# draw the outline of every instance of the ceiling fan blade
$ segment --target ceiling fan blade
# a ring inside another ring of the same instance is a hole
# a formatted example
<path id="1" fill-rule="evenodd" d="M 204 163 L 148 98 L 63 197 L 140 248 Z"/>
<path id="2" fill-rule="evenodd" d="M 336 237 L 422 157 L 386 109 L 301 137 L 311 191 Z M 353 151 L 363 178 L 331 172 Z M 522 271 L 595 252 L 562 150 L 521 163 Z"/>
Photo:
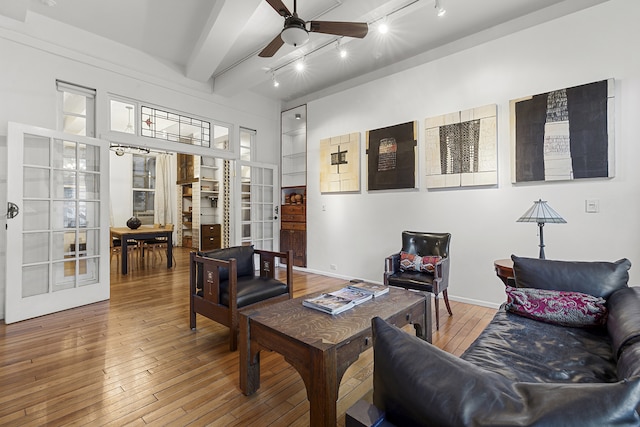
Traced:
<path id="1" fill-rule="evenodd" d="M 259 54 L 260 57 L 273 57 L 274 54 L 283 46 L 284 42 L 281 37 L 279 33 Z"/>
<path id="2" fill-rule="evenodd" d="M 347 22 L 327 21 L 310 21 L 310 32 L 314 32 L 351 37 L 362 38 L 366 36 L 368 32 L 368 24 L 366 23 Z"/>
<path id="3" fill-rule="evenodd" d="M 266 0 L 273 9 L 279 14 L 284 17 L 292 16 L 291 12 L 288 9 L 281 0 Z"/>

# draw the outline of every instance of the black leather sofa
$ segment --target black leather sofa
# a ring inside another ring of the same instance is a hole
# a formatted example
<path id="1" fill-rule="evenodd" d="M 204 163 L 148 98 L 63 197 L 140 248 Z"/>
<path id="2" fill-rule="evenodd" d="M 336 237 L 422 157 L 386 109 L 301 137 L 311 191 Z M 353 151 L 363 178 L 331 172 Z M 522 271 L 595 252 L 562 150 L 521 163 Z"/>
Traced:
<path id="1" fill-rule="evenodd" d="M 570 262 L 533 259 L 512 256 L 517 287 L 545 289 L 583 293 L 606 300 L 606 323 L 600 326 L 570 327 L 533 319 L 514 313 L 508 304 L 503 304 L 488 326 L 460 358 L 453 356 L 390 325 L 378 318 L 373 319 L 374 345 L 373 404 L 362 400 L 347 411 L 346 426 L 554 426 L 640 426 L 640 287 L 627 287 L 629 263 L 626 259 L 615 262 Z"/>

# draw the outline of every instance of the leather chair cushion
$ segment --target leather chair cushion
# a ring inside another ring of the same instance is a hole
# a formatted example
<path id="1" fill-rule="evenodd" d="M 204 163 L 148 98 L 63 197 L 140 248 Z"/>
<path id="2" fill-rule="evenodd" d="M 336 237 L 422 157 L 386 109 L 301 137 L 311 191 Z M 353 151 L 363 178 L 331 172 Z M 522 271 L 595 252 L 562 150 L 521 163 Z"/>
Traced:
<path id="1" fill-rule="evenodd" d="M 629 259 L 622 259 L 615 262 L 592 262 L 562 261 L 520 257 L 512 255 L 514 275 L 517 287 L 527 287 L 552 290 L 580 292 L 607 299 L 614 291 L 626 287 L 629 277 L 628 271 L 631 266 Z"/>
<path id="2" fill-rule="evenodd" d="M 389 285 L 394 286 L 403 287 L 409 289 L 413 289 L 428 292 L 433 292 L 433 284 L 434 274 L 411 271 L 404 271 L 400 270 L 389 276 L 387 280 Z"/>
<path id="3" fill-rule="evenodd" d="M 374 335 L 374 404 L 386 413 L 386 419 L 396 425 L 409 426 L 457 426 L 503 425 L 588 426 L 616 425 L 621 426 L 637 426 L 640 422 L 640 415 L 635 411 L 640 398 L 640 378 L 612 383 L 577 384 L 537 383 L 514 382 L 496 373 L 483 369 L 443 351 L 428 343 L 388 324 L 378 317 L 372 320 Z"/>
<path id="4" fill-rule="evenodd" d="M 268 279 L 257 277 L 252 277 L 244 276 L 237 279 L 237 304 L 238 308 L 246 307 L 252 304 L 260 302 L 270 298 L 285 294 L 287 293 L 287 285 L 275 279 Z M 220 283 L 220 303 L 228 307 L 229 305 L 228 281 Z"/>
<path id="5" fill-rule="evenodd" d="M 240 308 L 256 303 L 260 302 L 266 299 L 282 295 L 287 293 L 287 285 L 274 279 L 266 279 L 258 277 L 253 278 L 246 276 L 238 279 L 237 284 L 237 307 Z M 220 283 L 220 304 L 228 307 L 229 303 L 228 280 Z M 199 290 L 197 293 L 198 296 L 203 297 L 203 291 Z"/>
<path id="6" fill-rule="evenodd" d="M 252 245 L 250 246 L 239 246 L 214 250 L 206 252 L 198 252 L 198 255 L 221 260 L 227 261 L 232 258 L 235 258 L 237 262 L 237 277 L 247 276 L 251 276 L 253 277 L 255 269 L 254 264 L 254 250 Z M 219 272 L 219 278 L 220 282 L 228 280 L 228 269 L 222 267 Z M 198 277 L 198 284 L 202 283 L 202 278 Z"/>

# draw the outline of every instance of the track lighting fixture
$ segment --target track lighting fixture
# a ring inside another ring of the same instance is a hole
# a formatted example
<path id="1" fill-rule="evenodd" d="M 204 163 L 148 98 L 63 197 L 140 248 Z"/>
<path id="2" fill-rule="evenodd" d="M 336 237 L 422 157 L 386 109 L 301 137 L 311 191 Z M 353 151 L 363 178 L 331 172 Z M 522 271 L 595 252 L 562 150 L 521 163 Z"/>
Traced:
<path id="1" fill-rule="evenodd" d="M 340 38 L 336 43 L 336 48 L 338 51 L 340 58 L 344 59 L 345 58 L 348 56 L 348 52 L 347 51 L 340 43 Z"/>
<path id="2" fill-rule="evenodd" d="M 304 71 L 305 68 L 304 57 L 301 58 L 296 62 L 295 67 L 296 71 L 300 72 Z"/>
<path id="3" fill-rule="evenodd" d="M 127 153 L 136 154 L 148 154 L 152 151 L 148 148 L 118 144 L 111 144 L 109 148 L 118 156 L 122 156 Z"/>
<path id="4" fill-rule="evenodd" d="M 280 85 L 277 79 L 276 78 L 275 73 L 272 73 L 272 82 L 273 86 L 277 88 Z"/>
<path id="5" fill-rule="evenodd" d="M 389 26 L 388 26 L 386 17 L 385 16 L 379 23 L 377 27 L 378 31 L 380 34 L 384 34 L 388 33 L 389 29 Z"/>
<path id="6" fill-rule="evenodd" d="M 440 17 L 444 16 L 446 14 L 446 10 L 442 5 L 442 0 L 435 0 L 434 8 L 436 9 L 437 16 Z"/>

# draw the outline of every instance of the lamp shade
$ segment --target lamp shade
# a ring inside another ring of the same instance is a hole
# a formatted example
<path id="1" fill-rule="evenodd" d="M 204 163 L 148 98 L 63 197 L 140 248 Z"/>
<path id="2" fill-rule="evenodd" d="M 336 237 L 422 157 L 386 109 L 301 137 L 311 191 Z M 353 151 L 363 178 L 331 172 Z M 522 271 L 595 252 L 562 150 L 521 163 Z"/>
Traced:
<path id="1" fill-rule="evenodd" d="M 540 199 L 534 202 L 534 205 L 525 212 L 517 221 L 518 222 L 551 223 L 566 223 L 566 220 L 549 206 L 548 206 L 546 201 Z"/>

